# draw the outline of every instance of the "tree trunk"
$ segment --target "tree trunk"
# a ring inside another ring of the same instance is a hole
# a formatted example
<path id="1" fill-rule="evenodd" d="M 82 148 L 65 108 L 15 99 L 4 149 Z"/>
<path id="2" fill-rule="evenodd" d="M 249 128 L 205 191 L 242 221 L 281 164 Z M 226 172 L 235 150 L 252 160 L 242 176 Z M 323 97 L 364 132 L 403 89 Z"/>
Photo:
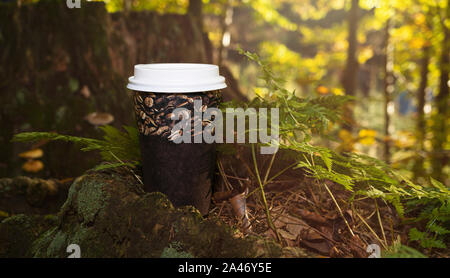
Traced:
<path id="1" fill-rule="evenodd" d="M 423 56 L 420 63 L 421 70 L 420 79 L 420 83 L 419 88 L 417 94 L 417 115 L 416 132 L 416 136 L 418 143 L 417 145 L 419 154 L 417 156 L 414 167 L 414 179 L 424 176 L 424 169 L 423 165 L 424 161 L 424 142 L 426 135 L 426 124 L 424 112 L 426 89 L 428 85 L 428 78 L 431 46 L 425 46 L 422 50 Z"/>
<path id="2" fill-rule="evenodd" d="M 438 180 L 443 180 L 443 167 L 447 164 L 448 158 L 444 152 L 444 146 L 446 143 L 447 133 L 446 126 L 446 122 L 449 116 L 447 112 L 447 107 L 449 104 L 449 86 L 450 56 L 450 31 L 444 21 L 450 17 L 450 0 L 448 0 L 447 6 L 444 17 L 442 20 L 442 25 L 444 36 L 442 43 L 440 62 L 440 77 L 439 92 L 435 99 L 436 113 L 434 117 L 432 147 L 433 145 L 432 162 L 433 171 L 432 176 Z"/>
<path id="3" fill-rule="evenodd" d="M 132 0 L 123 0 L 123 12 L 127 14 L 127 13 L 131 11 L 132 5 Z"/>
<path id="4" fill-rule="evenodd" d="M 12 135 L 23 131 L 53 131 L 86 137 L 98 137 L 100 131 L 83 119 L 86 115 L 95 111 L 111 113 L 115 119 L 113 125 L 119 127 L 125 124 L 134 124 L 133 107 L 126 88 L 127 79 L 133 72 L 133 65 L 140 63 L 166 63 L 175 62 L 198 63 L 212 63 L 205 48 L 209 42 L 189 15 L 160 15 L 150 11 L 137 12 L 131 11 L 127 17 L 122 13 L 107 13 L 103 2 L 83 2 L 81 9 L 68 9 L 65 1 L 40 1 L 35 4 L 25 5 L 18 9 L 15 2 L 2 4 L 0 10 L 0 26 L 2 38 L 0 44 L 0 89 L 3 99 L 7 100 L 0 112 L 0 177 L 20 175 L 24 173 L 21 167 L 26 161 L 17 155 L 22 152 L 28 150 L 29 145 L 10 142 Z M 60 178 L 80 175 L 87 169 L 96 165 L 98 157 L 84 154 L 67 143 L 59 142 L 55 144 L 40 146 L 45 154 L 41 160 L 45 166 L 44 170 L 33 175 L 43 178 L 48 177 Z M 222 91 L 225 98 L 231 93 L 234 99 L 240 92 L 226 89 Z M 87 90 L 90 96 L 83 96 L 82 90 Z M 48 59 L 41 56 L 43 52 L 48 53 Z M 25 78 L 16 78 L 19 71 Z M 55 97 L 63 92 L 68 92 L 62 97 Z M 52 15 L 47 17 L 42 17 L 42 13 Z M 61 160 L 61 156 L 69 158 Z"/>
<path id="5" fill-rule="evenodd" d="M 189 0 L 188 13 L 193 18 L 200 30 L 201 31 L 203 31 L 203 18 L 202 7 L 203 5 L 202 0 Z"/>
<path id="6" fill-rule="evenodd" d="M 390 163 L 390 129 L 391 119 L 390 117 L 393 112 L 391 109 L 392 105 L 391 94 L 393 93 L 394 89 L 393 61 L 393 46 L 390 42 L 390 29 L 391 21 L 389 18 L 386 23 L 385 30 L 385 57 L 384 66 L 385 70 L 384 79 L 384 96 L 385 100 L 384 105 L 384 132 L 385 136 L 384 149 L 384 158 L 386 163 Z"/>
<path id="7" fill-rule="evenodd" d="M 348 29 L 348 41 L 347 60 L 346 67 L 344 72 L 343 81 L 343 86 L 347 95 L 351 96 L 355 96 L 356 86 L 356 77 L 358 68 L 358 64 L 356 55 L 357 49 L 357 30 L 358 20 L 359 4 L 359 0 L 352 0 L 351 8 L 349 12 Z M 344 116 L 347 121 L 344 125 L 344 129 L 351 130 L 354 122 L 353 115 L 353 110 L 351 107 L 347 106 L 344 112 Z"/>
<path id="8" fill-rule="evenodd" d="M 220 46 L 218 52 L 218 65 L 221 66 L 223 61 L 226 57 L 226 49 L 230 43 L 229 42 L 226 46 L 224 42 L 226 35 L 230 35 L 229 31 L 229 27 L 232 23 L 233 13 L 233 0 L 227 0 L 227 1 L 224 6 L 224 13 L 221 18 L 221 39 Z"/>

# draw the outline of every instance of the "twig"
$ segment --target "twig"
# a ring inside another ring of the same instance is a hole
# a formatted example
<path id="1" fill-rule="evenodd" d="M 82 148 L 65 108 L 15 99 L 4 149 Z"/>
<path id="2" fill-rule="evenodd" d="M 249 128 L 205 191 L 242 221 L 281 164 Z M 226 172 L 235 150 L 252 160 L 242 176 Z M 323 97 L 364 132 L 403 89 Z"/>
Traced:
<path id="1" fill-rule="evenodd" d="M 243 181 L 249 181 L 249 180 L 248 176 L 247 178 L 242 178 L 238 177 L 225 174 L 223 175 L 226 177 L 232 179 Z"/>
<path id="2" fill-rule="evenodd" d="M 269 226 L 276 235 L 277 239 L 281 244 L 282 242 L 281 238 L 276 228 L 271 219 L 270 213 L 265 195 L 262 182 L 260 176 L 256 160 L 254 143 L 251 146 L 252 150 L 252 154 L 255 170 L 256 176 L 259 183 L 262 198 L 264 203 L 266 214 L 267 221 Z"/>
<path id="3" fill-rule="evenodd" d="M 267 184 L 271 182 L 276 178 L 297 164 L 297 162 L 296 162 L 294 163 L 293 163 L 283 169 L 269 179 L 267 180 L 266 184 L 263 184 L 263 187 Z M 247 195 L 247 198 L 259 190 L 261 189 L 259 188 L 257 188 L 255 189 Z"/>
<path id="4" fill-rule="evenodd" d="M 271 161 L 270 162 L 264 178 L 263 184 L 265 185 L 267 181 L 268 176 L 272 167 L 275 157 L 277 153 L 278 152 L 274 152 L 274 153 L 271 158 Z"/>
<path id="5" fill-rule="evenodd" d="M 327 183 L 323 183 L 324 186 L 330 195 L 332 199 L 337 207 L 340 214 L 343 219 L 349 230 L 353 237 L 355 235 L 352 230 L 350 226 L 341 209 L 339 205 L 334 197 L 332 193 L 326 184 Z"/>
<path id="6" fill-rule="evenodd" d="M 227 177 L 224 172 L 223 167 L 223 166 L 220 160 L 217 161 L 219 171 L 223 178 L 225 184 L 228 190 L 232 190 L 233 188 L 232 186 L 228 181 Z"/>
<path id="7" fill-rule="evenodd" d="M 383 241 L 382 241 L 371 227 L 367 223 L 362 217 L 360 214 L 355 211 L 356 214 L 366 226 L 370 231 L 383 246 L 386 250 L 387 249 L 387 245 L 386 247 Z"/>
<path id="8" fill-rule="evenodd" d="M 221 214 L 225 204 L 225 202 L 222 203 L 217 216 L 219 218 Z"/>
<path id="9" fill-rule="evenodd" d="M 389 218 L 390 222 L 391 236 L 391 240 L 393 244 L 394 242 L 394 235 L 393 222 L 391 217 Z"/>
<path id="10" fill-rule="evenodd" d="M 383 225 L 381 219 L 378 206 L 376 199 L 374 200 L 377 213 L 377 217 L 379 222 L 380 227 L 382 232 L 383 238 L 385 242 L 386 246 L 388 246 L 388 245 L 385 234 Z"/>
<path id="11" fill-rule="evenodd" d="M 139 177 L 140 176 L 136 175 L 134 171 L 130 168 L 129 169 L 130 171 L 134 176 L 140 183 L 142 185 L 144 185 L 142 181 Z M 126 167 L 126 163 L 125 163 L 121 160 L 111 151 L 108 152 L 117 160 L 121 163 L 125 165 Z"/>

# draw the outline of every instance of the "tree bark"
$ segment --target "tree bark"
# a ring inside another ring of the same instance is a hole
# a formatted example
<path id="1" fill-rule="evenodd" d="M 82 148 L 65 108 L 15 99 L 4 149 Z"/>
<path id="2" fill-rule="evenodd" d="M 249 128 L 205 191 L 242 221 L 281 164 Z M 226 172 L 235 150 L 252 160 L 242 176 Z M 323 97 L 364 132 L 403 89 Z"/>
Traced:
<path id="1" fill-rule="evenodd" d="M 359 4 L 359 0 L 352 0 L 351 7 L 349 12 L 348 27 L 348 41 L 347 60 L 346 67 L 344 72 L 343 81 L 343 86 L 347 95 L 351 96 L 355 96 L 356 86 L 356 77 L 358 68 L 358 64 L 356 55 L 357 49 L 357 32 L 358 20 Z M 344 112 L 347 123 L 344 124 L 344 128 L 348 130 L 352 130 L 354 121 L 353 116 L 353 110 L 351 107 L 347 106 Z"/>
<path id="2" fill-rule="evenodd" d="M 202 9 L 203 5 L 202 0 L 189 0 L 188 13 L 188 14 L 192 16 L 200 30 L 203 31 L 203 14 Z"/>
<path id="3" fill-rule="evenodd" d="M 226 57 L 226 52 L 225 52 L 228 45 L 224 46 L 224 38 L 227 33 L 229 33 L 229 26 L 230 26 L 232 22 L 233 12 L 233 6 L 232 0 L 227 0 L 227 1 L 224 6 L 224 13 L 221 18 L 221 39 L 220 46 L 218 52 L 218 65 L 221 66 L 223 61 Z"/>
<path id="4" fill-rule="evenodd" d="M 447 107 L 449 104 L 449 86 L 450 56 L 450 31 L 445 22 L 446 19 L 450 18 L 450 0 L 448 1 L 444 17 L 441 17 L 441 23 L 444 35 L 442 42 L 440 62 L 440 75 L 439 92 L 435 99 L 435 105 L 437 112 L 434 117 L 433 126 L 433 138 L 432 142 L 433 150 L 432 157 L 433 177 L 438 180 L 443 180 L 443 169 L 448 161 L 448 157 L 444 154 L 444 149 L 446 142 L 447 135 L 446 122 L 449 116 L 448 114 Z"/>
<path id="5" fill-rule="evenodd" d="M 389 109 L 392 101 L 391 96 L 394 90 L 393 60 L 393 46 L 390 41 L 390 29 L 391 21 L 389 18 L 386 23 L 385 30 L 385 57 L 384 66 L 385 70 L 384 79 L 384 132 L 385 136 L 384 145 L 384 158 L 386 163 L 390 163 L 390 155 L 391 157 L 390 148 L 390 127 L 391 121 L 390 114 L 393 112 Z"/>
<path id="6" fill-rule="evenodd" d="M 123 12 L 127 14 L 127 13 L 131 11 L 132 5 L 132 0 L 123 0 Z"/>
<path id="7" fill-rule="evenodd" d="M 424 155 L 423 157 L 424 149 L 424 142 L 426 135 L 426 124 L 424 110 L 425 105 L 426 89 L 428 85 L 428 78 L 431 46 L 423 46 L 422 51 L 423 55 L 420 62 L 421 71 L 420 78 L 420 84 L 417 93 L 417 115 L 416 132 L 416 136 L 418 143 L 418 151 L 419 153 L 415 162 L 414 169 L 414 179 L 424 176 Z"/>

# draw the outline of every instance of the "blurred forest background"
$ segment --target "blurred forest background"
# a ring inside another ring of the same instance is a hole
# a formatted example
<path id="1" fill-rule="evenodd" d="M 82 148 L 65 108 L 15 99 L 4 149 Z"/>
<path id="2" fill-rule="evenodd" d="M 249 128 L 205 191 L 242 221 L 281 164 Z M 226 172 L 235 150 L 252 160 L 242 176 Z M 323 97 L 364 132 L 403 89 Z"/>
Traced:
<path id="1" fill-rule="evenodd" d="M 289 89 L 295 89 L 298 96 L 309 97 L 334 94 L 355 96 L 355 101 L 346 111 L 347 125 L 330 127 L 328 134 L 337 139 L 319 142 L 327 147 L 360 152 L 385 160 L 405 176 L 423 184 L 429 183 L 429 175 L 449 186 L 448 160 L 450 153 L 449 113 L 450 27 L 450 1 L 445 0 L 129 0 L 81 1 L 81 8 L 68 9 L 66 1 L 34 0 L 2 1 L 0 5 L 0 84 L 2 108 L 0 112 L 0 176 L 33 175 L 41 177 L 75 177 L 96 163 L 67 143 L 47 144 L 43 142 L 30 146 L 10 143 L 12 135 L 25 131 L 55 131 L 66 134 L 93 136 L 99 133 L 97 126 L 105 122 L 118 126 L 133 123 L 132 109 L 125 86 L 134 64 L 157 62 L 198 62 L 218 64 L 230 87 L 224 92 L 225 99 L 243 100 L 270 93 L 259 86 L 257 67 L 237 52 L 238 47 L 258 54 L 273 65 L 273 70 L 285 80 Z M 39 149 L 42 153 L 26 153 L 31 149 Z"/>

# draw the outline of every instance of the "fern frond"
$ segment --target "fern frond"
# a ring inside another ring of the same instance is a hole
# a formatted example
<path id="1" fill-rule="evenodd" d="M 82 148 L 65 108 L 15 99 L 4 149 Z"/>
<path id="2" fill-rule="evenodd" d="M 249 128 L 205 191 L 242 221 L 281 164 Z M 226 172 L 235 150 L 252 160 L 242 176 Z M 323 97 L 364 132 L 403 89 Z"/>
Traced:
<path id="1" fill-rule="evenodd" d="M 136 128 L 128 126 L 124 127 L 125 133 L 116 128 L 111 126 L 105 126 L 100 128 L 104 133 L 103 140 L 65 135 L 49 132 L 26 132 L 17 134 L 13 137 L 13 141 L 18 142 L 33 142 L 41 140 L 60 141 L 70 142 L 80 146 L 80 150 L 85 151 L 99 151 L 103 161 L 107 162 L 111 162 L 114 164 L 101 165 L 95 168 L 96 170 L 122 166 L 127 166 L 134 167 L 140 163 L 140 153 L 138 132 Z"/>

